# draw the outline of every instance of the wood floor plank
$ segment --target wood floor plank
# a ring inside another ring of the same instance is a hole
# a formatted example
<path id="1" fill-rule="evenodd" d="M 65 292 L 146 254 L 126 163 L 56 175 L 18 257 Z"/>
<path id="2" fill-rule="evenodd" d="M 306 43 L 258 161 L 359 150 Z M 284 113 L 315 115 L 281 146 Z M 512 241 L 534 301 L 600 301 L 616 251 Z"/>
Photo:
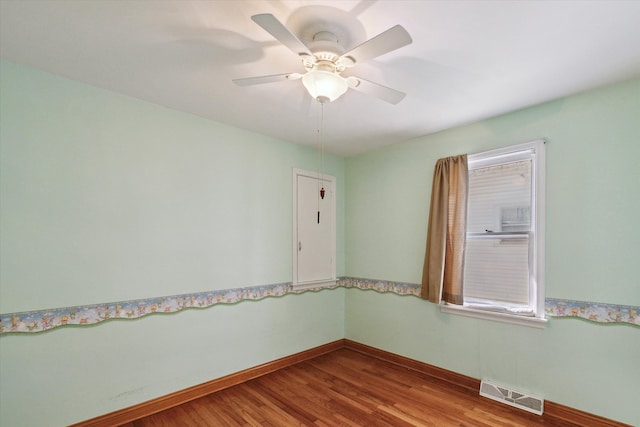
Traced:
<path id="1" fill-rule="evenodd" d="M 523 427 L 539 425 L 558 427 L 571 426 L 576 424 L 542 417 L 486 399 L 466 387 L 457 387 L 444 380 L 346 348 L 343 348 L 297 364 L 124 425 L 124 427 L 206 426 L 253 427 L 311 426 L 320 427 L 413 427 L 417 426 L 440 427 L 456 426 L 473 427 Z"/>

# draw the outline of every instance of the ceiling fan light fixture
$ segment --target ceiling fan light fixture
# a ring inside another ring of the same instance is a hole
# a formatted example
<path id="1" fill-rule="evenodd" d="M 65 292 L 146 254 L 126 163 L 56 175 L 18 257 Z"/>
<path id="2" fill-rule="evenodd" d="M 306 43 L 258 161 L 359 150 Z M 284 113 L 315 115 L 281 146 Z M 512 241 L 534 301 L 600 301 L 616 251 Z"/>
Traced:
<path id="1" fill-rule="evenodd" d="M 314 69 L 305 74 L 302 78 L 303 84 L 311 96 L 318 101 L 322 103 L 334 101 L 346 92 L 349 86 L 346 80 L 339 75 L 333 72 Z"/>

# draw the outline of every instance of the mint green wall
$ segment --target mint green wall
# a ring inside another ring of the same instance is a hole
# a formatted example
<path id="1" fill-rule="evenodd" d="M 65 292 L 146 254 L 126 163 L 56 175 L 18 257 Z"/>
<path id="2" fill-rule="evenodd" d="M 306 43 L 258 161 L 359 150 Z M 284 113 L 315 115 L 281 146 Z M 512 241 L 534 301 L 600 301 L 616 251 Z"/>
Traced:
<path id="1" fill-rule="evenodd" d="M 0 70 L 0 255 L 0 313 L 99 303 L 292 281 L 292 168 L 316 170 L 318 158 L 315 151 L 109 92 L 3 61 Z M 95 327 L 65 328 L 47 333 L 0 337 L 0 426 L 62 426 L 131 405 L 344 337 L 344 293 L 340 289 L 200 310 L 188 310 L 175 315 L 157 315 L 134 321 L 112 321 Z M 338 275 L 344 275 L 344 159 L 326 155 L 323 171 L 337 177 Z M 310 117 L 310 133 L 316 122 Z"/>
<path id="2" fill-rule="evenodd" d="M 0 312 L 32 310 L 291 281 L 291 168 L 316 169 L 316 155 L 314 151 L 46 74 L 29 68 L 1 62 L 0 81 Z M 92 327 L 60 328 L 47 333 L 0 336 L 0 426 L 63 425 L 100 415 L 343 337 L 369 344 L 478 378 L 489 378 L 567 405 L 640 426 L 633 399 L 640 383 L 638 328 L 627 325 L 605 326 L 571 319 L 551 320 L 544 331 L 444 314 L 419 298 L 340 289 L 147 317 L 132 321 L 111 321 Z M 630 226 L 640 208 L 638 156 L 640 152 L 640 80 L 634 80 L 344 160 L 328 156 L 324 169 L 338 181 L 338 275 L 420 282 L 432 171 L 436 158 L 463 152 L 473 152 L 543 137 L 548 138 L 547 297 L 639 305 L 640 293 L 634 274 L 640 230 Z"/>
<path id="3" fill-rule="evenodd" d="M 104 302 L 291 281 L 292 267 L 292 168 L 317 169 L 316 151 L 118 95 L 13 64 L 2 63 L 1 167 L 2 285 L 0 292 L 0 313 Z M 344 159 L 326 156 L 325 172 L 338 178 L 338 224 L 344 225 Z M 338 230 L 338 274 L 344 274 L 343 229 Z M 310 117 L 310 133 L 316 124 Z"/>
<path id="4" fill-rule="evenodd" d="M 240 303 L 235 305 L 220 305 L 204 310 L 193 309 L 170 315 L 152 315 L 139 320 L 111 321 L 92 327 L 72 327 L 60 328 L 48 333 L 4 336 L 0 338 L 0 425 L 25 427 L 62 426 L 88 419 L 171 393 L 339 339 L 344 338 L 344 290 L 338 289 Z"/>
<path id="5" fill-rule="evenodd" d="M 639 254 L 640 228 L 633 226 L 640 211 L 640 79 L 629 81 L 443 132 L 347 159 L 346 242 L 346 271 L 348 276 L 420 283 L 433 168 L 438 158 L 463 153 L 471 153 L 536 139 L 547 138 L 547 172 L 546 297 L 632 305 L 640 304 L 637 268 Z M 640 330 L 631 326 L 607 326 L 574 320 L 550 320 L 546 329 L 540 330 L 440 313 L 437 307 L 417 298 L 349 290 L 346 299 L 346 337 L 477 378 L 485 378 L 544 396 L 549 400 L 640 426 L 637 404 L 639 378 Z"/>

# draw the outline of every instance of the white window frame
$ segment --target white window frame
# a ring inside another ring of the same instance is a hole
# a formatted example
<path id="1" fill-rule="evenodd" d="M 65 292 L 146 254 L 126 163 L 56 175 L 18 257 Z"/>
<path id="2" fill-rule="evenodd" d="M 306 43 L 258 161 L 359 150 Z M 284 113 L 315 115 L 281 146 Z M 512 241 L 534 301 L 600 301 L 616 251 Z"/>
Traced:
<path id="1" fill-rule="evenodd" d="M 544 252 L 545 244 L 545 140 L 537 140 L 526 143 L 514 145 L 494 150 L 468 155 L 469 170 L 493 164 L 501 158 L 511 161 L 518 158 L 518 153 L 534 153 L 532 171 L 533 192 L 532 196 L 533 202 L 531 217 L 533 227 L 531 273 L 532 278 L 529 285 L 530 297 L 534 311 L 533 316 L 523 316 L 498 307 L 488 306 L 484 308 L 475 304 L 454 305 L 444 302 L 439 306 L 442 312 L 533 327 L 544 328 L 547 321 L 544 316 L 545 302 L 544 282 L 545 262 Z"/>

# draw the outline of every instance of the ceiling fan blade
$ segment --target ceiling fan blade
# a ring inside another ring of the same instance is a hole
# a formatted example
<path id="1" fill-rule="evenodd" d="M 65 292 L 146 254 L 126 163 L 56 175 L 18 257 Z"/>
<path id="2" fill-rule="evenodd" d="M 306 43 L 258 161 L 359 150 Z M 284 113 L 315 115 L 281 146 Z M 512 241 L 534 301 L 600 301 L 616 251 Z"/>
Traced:
<path id="1" fill-rule="evenodd" d="M 264 76 L 245 78 L 233 79 L 234 83 L 239 86 L 247 86 L 267 83 L 271 83 L 281 81 L 290 80 L 294 80 L 298 79 L 302 77 L 302 75 L 298 73 L 286 73 L 284 74 L 270 75 Z"/>
<path id="2" fill-rule="evenodd" d="M 408 32 L 400 25 L 396 25 L 359 45 L 342 55 L 338 61 L 347 67 L 352 66 L 358 63 L 384 54 L 404 46 L 412 43 L 412 39 Z"/>
<path id="3" fill-rule="evenodd" d="M 404 99 L 406 95 L 405 93 L 380 84 L 376 83 L 357 77 L 348 77 L 347 82 L 351 88 L 358 91 L 378 98 L 392 104 L 397 104 Z"/>
<path id="4" fill-rule="evenodd" d="M 301 41 L 272 14 L 259 14 L 251 17 L 251 19 L 298 56 L 310 57 L 313 58 L 313 55 L 306 45 Z"/>

